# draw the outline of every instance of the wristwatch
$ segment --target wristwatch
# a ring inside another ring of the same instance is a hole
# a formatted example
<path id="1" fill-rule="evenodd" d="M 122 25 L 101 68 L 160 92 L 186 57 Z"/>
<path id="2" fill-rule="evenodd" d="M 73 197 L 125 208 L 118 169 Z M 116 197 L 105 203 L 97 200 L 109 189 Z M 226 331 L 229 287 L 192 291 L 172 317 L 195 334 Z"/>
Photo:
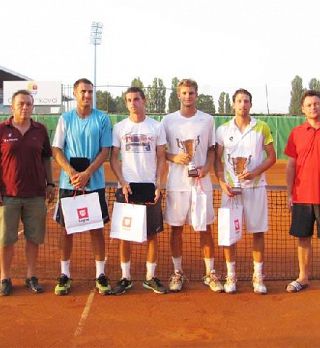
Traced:
<path id="1" fill-rule="evenodd" d="M 47 186 L 55 187 L 56 185 L 54 183 L 48 182 L 47 181 Z"/>

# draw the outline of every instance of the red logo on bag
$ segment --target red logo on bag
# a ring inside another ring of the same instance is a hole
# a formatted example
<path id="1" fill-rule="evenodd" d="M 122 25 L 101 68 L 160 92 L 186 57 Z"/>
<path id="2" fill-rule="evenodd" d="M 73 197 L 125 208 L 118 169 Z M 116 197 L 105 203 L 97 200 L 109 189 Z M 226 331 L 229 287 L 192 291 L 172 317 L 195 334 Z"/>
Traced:
<path id="1" fill-rule="evenodd" d="M 122 224 L 123 227 L 126 228 L 131 228 L 131 226 L 132 218 L 130 217 L 123 217 Z"/>
<path id="2" fill-rule="evenodd" d="M 82 208 L 78 208 L 77 210 L 78 218 L 80 220 L 89 218 L 89 215 L 88 208 L 86 207 Z"/>
<path id="3" fill-rule="evenodd" d="M 238 232 L 240 231 L 240 224 L 239 219 L 235 219 L 237 220 L 234 220 L 234 223 L 235 231 Z"/>

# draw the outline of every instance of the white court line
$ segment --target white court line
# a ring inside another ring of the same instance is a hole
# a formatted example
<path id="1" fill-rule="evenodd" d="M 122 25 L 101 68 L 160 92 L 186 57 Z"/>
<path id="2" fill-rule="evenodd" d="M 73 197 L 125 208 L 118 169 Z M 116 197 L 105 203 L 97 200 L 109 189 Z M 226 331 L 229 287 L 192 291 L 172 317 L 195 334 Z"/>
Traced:
<path id="1" fill-rule="evenodd" d="M 77 327 L 74 334 L 74 337 L 78 337 L 81 334 L 87 318 L 89 314 L 94 297 L 95 292 L 96 291 L 92 290 L 88 297 L 86 304 L 83 311 Z"/>

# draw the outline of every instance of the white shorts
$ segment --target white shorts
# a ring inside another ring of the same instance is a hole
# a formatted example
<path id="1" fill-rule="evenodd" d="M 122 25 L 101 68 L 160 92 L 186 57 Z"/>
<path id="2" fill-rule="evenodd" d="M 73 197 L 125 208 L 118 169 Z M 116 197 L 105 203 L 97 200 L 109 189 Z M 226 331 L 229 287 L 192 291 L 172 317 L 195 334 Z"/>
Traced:
<path id="1" fill-rule="evenodd" d="M 232 198 L 237 200 L 239 204 L 243 204 L 244 220 L 246 227 L 247 231 L 252 233 L 261 232 L 268 232 L 268 202 L 266 188 L 264 187 L 258 187 L 256 188 L 249 188 L 243 189 L 241 194 Z M 226 206 L 226 202 L 230 199 L 228 196 L 223 193 L 222 196 L 221 206 L 223 207 Z"/>
<path id="2" fill-rule="evenodd" d="M 182 226 L 185 224 L 191 225 L 191 216 L 190 212 L 191 206 L 191 191 L 166 191 L 166 208 L 164 214 L 164 221 L 172 226 Z M 205 191 L 207 198 L 207 225 L 211 225 L 214 221 L 213 198 L 212 191 Z"/>

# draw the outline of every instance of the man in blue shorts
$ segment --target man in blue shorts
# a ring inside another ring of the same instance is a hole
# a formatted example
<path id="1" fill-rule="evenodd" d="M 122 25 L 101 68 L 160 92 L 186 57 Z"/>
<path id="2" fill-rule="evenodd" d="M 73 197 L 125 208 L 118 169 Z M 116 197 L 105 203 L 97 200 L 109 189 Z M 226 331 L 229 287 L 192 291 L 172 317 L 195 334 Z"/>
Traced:
<path id="1" fill-rule="evenodd" d="M 98 192 L 103 219 L 105 223 L 109 221 L 105 192 L 105 180 L 103 164 L 107 159 L 112 142 L 111 129 L 111 124 L 108 116 L 92 107 L 93 93 L 93 84 L 88 80 L 83 78 L 75 82 L 73 91 L 77 104 L 76 108 L 63 114 L 59 119 L 53 143 L 53 156 L 61 168 L 59 188 L 59 198 L 74 196 L 75 191 Z M 109 282 L 105 274 L 105 246 L 103 229 L 95 229 L 90 232 L 96 266 L 96 290 L 103 295 L 109 294 L 111 290 Z M 68 235 L 64 229 L 61 239 L 61 275 L 55 288 L 55 295 L 67 295 L 71 286 L 70 264 L 73 242 L 73 235 Z M 64 222 L 61 205 L 59 205 L 56 220 L 64 227 Z"/>
<path id="2" fill-rule="evenodd" d="M 292 218 L 290 234 L 298 239 L 298 251 L 299 275 L 297 279 L 288 284 L 286 290 L 291 293 L 298 292 L 308 287 L 309 281 L 309 271 L 312 249 L 311 239 L 313 234 L 314 227 L 314 223 L 317 222 L 317 235 L 320 239 L 320 158 L 319 154 L 320 142 L 320 94 L 318 91 L 310 90 L 304 93 L 301 100 L 302 111 L 306 117 L 306 122 L 294 128 L 291 132 L 285 149 L 285 153 L 288 157 L 287 172 L 288 207 L 292 213 Z"/>

